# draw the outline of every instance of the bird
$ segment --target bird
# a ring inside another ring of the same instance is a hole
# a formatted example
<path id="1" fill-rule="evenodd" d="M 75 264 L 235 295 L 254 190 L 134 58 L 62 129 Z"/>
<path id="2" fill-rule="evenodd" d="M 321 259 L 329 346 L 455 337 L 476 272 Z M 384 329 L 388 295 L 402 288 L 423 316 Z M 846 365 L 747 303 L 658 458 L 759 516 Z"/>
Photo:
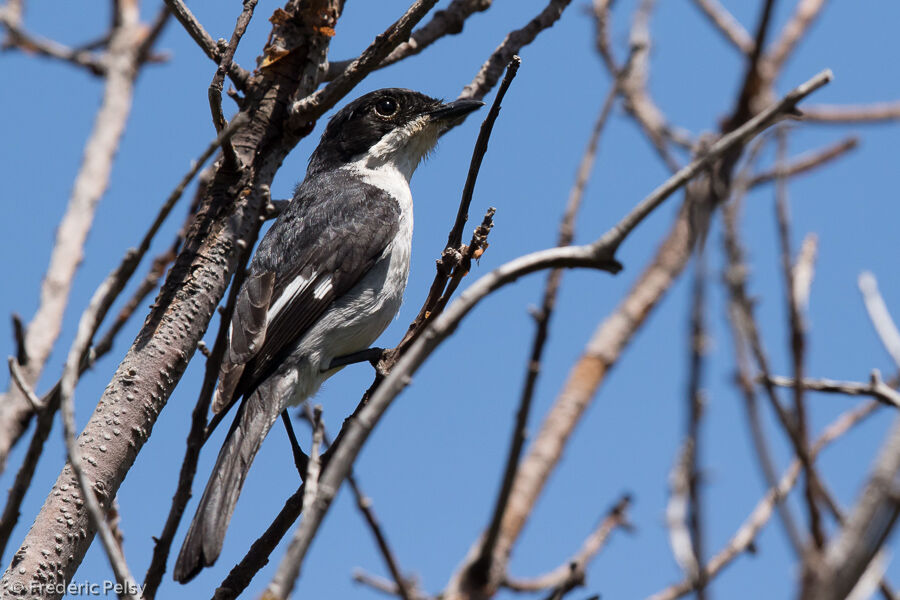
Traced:
<path id="1" fill-rule="evenodd" d="M 237 297 L 212 408 L 217 414 L 241 398 L 237 413 L 220 451 L 176 561 L 172 577 L 183 584 L 214 563 L 222 550 L 226 530 L 251 464 L 266 435 L 283 410 L 314 395 L 324 381 L 338 371 L 331 361 L 369 348 L 398 313 L 409 273 L 414 209 L 409 182 L 419 163 L 433 150 L 441 134 L 484 104 L 471 98 L 445 102 L 408 89 L 388 88 L 367 93 L 346 105 L 331 118 L 311 156 L 304 180 L 297 186 L 290 202 L 260 241 Z"/>

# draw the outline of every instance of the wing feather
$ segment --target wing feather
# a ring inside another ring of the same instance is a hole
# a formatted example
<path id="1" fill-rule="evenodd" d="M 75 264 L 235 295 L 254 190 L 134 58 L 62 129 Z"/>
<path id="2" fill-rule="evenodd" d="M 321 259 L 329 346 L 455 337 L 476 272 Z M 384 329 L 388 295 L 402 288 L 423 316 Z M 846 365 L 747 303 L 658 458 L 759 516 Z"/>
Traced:
<path id="1" fill-rule="evenodd" d="M 240 294 L 232 322 L 230 351 L 221 371 L 214 409 L 226 406 L 236 397 L 248 394 L 276 369 L 300 339 L 336 299 L 349 291 L 379 260 L 399 228 L 400 210 L 396 201 L 381 189 L 359 181 L 348 183 L 326 174 L 303 182 L 290 205 L 261 241 L 250 267 L 250 273 Z"/>

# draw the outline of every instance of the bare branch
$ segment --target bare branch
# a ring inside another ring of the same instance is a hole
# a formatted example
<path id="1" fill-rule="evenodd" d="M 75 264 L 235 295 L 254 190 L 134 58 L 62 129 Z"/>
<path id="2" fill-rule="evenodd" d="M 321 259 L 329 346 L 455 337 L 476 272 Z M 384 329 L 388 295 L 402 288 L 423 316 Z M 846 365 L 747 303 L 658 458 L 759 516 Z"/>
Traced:
<path id="1" fill-rule="evenodd" d="M 896 365 L 900 369 L 900 332 L 893 320 L 882 297 L 879 292 L 876 279 L 872 273 L 865 271 L 859 275 L 858 283 L 868 314 L 879 337 Z"/>
<path id="2" fill-rule="evenodd" d="M 807 121 L 814 123 L 843 124 L 855 124 L 888 122 L 900 119 L 900 102 L 895 101 L 865 105 L 815 105 L 804 108 L 804 116 Z"/>
<path id="3" fill-rule="evenodd" d="M 82 460 L 97 462 L 91 455 L 83 457 L 75 438 L 74 391 L 78 379 L 82 358 L 89 346 L 92 338 L 114 298 L 123 285 L 125 279 L 117 269 L 97 290 L 81 318 L 76 336 L 68 355 L 60 384 L 60 405 L 62 413 L 65 441 L 69 459 L 66 469 L 73 473 L 71 491 L 65 490 L 76 504 L 83 503 L 87 510 L 91 525 L 99 534 L 117 581 L 125 590 L 121 597 L 129 599 L 138 597 L 139 588 L 131 575 L 123 553 L 107 521 L 101 501 L 111 507 L 114 497 L 108 496 L 102 486 L 91 482 L 82 467 Z M 90 443 L 82 440 L 82 447 Z"/>
<path id="4" fill-rule="evenodd" d="M 550 27 L 561 17 L 562 13 L 572 0 L 550 0 L 545 8 L 526 25 L 519 29 L 510 32 L 483 65 L 473 80 L 461 91 L 460 98 L 483 99 L 499 80 L 501 75 L 514 56 L 519 54 L 522 48 L 531 43 L 541 32 Z"/>
<path id="5" fill-rule="evenodd" d="M 775 72 L 780 72 L 785 62 L 793 53 L 797 45 L 809 28 L 812 23 L 821 11 L 825 4 L 825 0 L 800 0 L 797 4 L 795 13 L 783 29 L 779 38 L 768 52 L 768 60 Z"/>
<path id="6" fill-rule="evenodd" d="M 323 88 L 294 103 L 291 109 L 295 121 L 300 124 L 314 121 L 332 107 L 351 90 L 368 74 L 377 68 L 386 57 L 402 43 L 408 40 L 413 27 L 420 21 L 435 4 L 438 0 L 416 0 L 405 13 L 384 32 L 378 35 L 371 45 L 356 59 L 351 62 L 336 78 Z"/>
<path id="7" fill-rule="evenodd" d="M 377 65 L 376 69 L 380 69 L 420 53 L 433 43 L 445 36 L 459 34 L 463 29 L 465 22 L 473 13 L 486 11 L 491 5 L 493 0 L 453 0 L 445 9 L 436 11 L 430 21 L 412 33 L 408 41 L 401 43 Z M 331 81 L 341 74 L 352 64 L 353 60 L 331 61 L 323 81 Z"/>
<path id="8" fill-rule="evenodd" d="M 739 239 L 738 216 L 747 187 L 749 173 L 765 143 L 761 138 L 750 150 L 746 165 L 738 175 L 733 188 L 732 200 L 723 208 L 724 238 L 724 247 L 727 263 L 723 276 L 728 294 L 728 319 L 735 349 L 737 367 L 736 382 L 743 396 L 751 437 L 766 485 L 772 489 L 778 485 L 778 477 L 759 411 L 747 348 L 748 344 L 761 370 L 768 372 L 768 361 L 762 346 L 747 289 L 747 267 L 744 261 L 744 251 Z M 805 541 L 787 504 L 779 501 L 776 507 L 789 542 L 797 555 L 801 555 L 805 547 Z M 765 391 L 780 417 L 785 414 L 772 385 L 766 385 Z"/>
<path id="9" fill-rule="evenodd" d="M 704 574 L 707 580 L 711 581 L 738 556 L 749 549 L 772 514 L 776 505 L 783 500 L 795 484 L 801 472 L 800 460 L 795 459 L 781 478 L 777 487 L 770 489 L 757 505 L 724 548 L 709 561 L 704 568 Z M 879 405 L 875 402 L 870 402 L 844 414 L 826 428 L 810 450 L 813 457 L 824 448 L 872 413 Z M 694 588 L 694 580 L 686 579 L 651 596 L 646 600 L 673 600 L 688 595 Z"/>
<path id="10" fill-rule="evenodd" d="M 630 59 L 622 69 L 611 74 L 621 81 L 620 88 L 626 110 L 636 121 L 650 140 L 660 157 L 670 170 L 675 172 L 681 164 L 671 154 L 669 144 L 673 142 L 690 147 L 694 144 L 684 136 L 676 136 L 667 119 L 649 95 L 647 82 L 649 75 L 649 65 L 652 42 L 650 34 L 649 22 L 656 0 L 642 0 L 635 14 L 630 34 Z M 606 24 L 606 18 L 599 16 L 604 13 L 594 11 L 597 16 L 598 40 Z M 602 56 L 609 51 L 601 51 Z"/>
<path id="11" fill-rule="evenodd" d="M 831 70 L 825 70 L 790 92 L 778 102 L 770 106 L 730 133 L 717 140 L 702 157 L 682 168 L 646 198 L 597 243 L 598 247 L 608 245 L 615 249 L 640 222 L 672 193 L 714 162 L 715 159 L 736 148 L 742 147 L 747 141 L 778 120 L 794 112 L 799 101 L 829 82 L 832 78 Z"/>
<path id="12" fill-rule="evenodd" d="M 309 455 L 306 476 L 304 480 L 303 507 L 306 511 L 306 515 L 299 525 L 291 542 L 271 582 L 263 595 L 263 600 L 285 600 L 290 596 L 296 580 L 300 573 L 301 566 L 312 537 L 307 534 L 307 529 L 314 525 L 310 523 L 309 515 L 315 513 L 314 505 L 319 503 L 318 499 L 321 464 L 319 452 L 323 439 L 323 429 L 321 421 L 322 406 L 317 405 L 314 410 L 312 450 Z"/>
<path id="13" fill-rule="evenodd" d="M 45 408 L 40 398 L 38 398 L 34 391 L 28 384 L 16 358 L 10 356 L 8 359 L 8 366 L 12 381 L 13 381 L 31 405 L 32 410 L 37 413 Z"/>
<path id="14" fill-rule="evenodd" d="M 93 221 L 96 208 L 107 187 L 115 154 L 131 109 L 134 81 L 139 68 L 137 49 L 142 38 L 141 26 L 136 17 L 122 23 L 113 31 L 106 56 L 106 79 L 101 106 L 97 113 L 93 128 L 84 149 L 83 161 L 75 180 L 66 211 L 58 227 L 49 265 L 42 283 L 40 304 L 27 329 L 25 340 L 29 361 L 23 372 L 29 385 L 35 386 L 59 334 L 74 277 L 83 256 L 84 246 Z M 24 432 L 31 414 L 30 403 L 11 386 L 0 404 L 0 470 L 4 466 L 10 449 Z"/>
<path id="15" fill-rule="evenodd" d="M 397 358 L 421 333 L 426 322 L 437 317 L 443 309 L 449 296 L 458 284 L 458 278 L 469 270 L 463 263 L 464 255 L 475 249 L 472 243 L 469 248 L 461 246 L 462 232 L 468 217 L 468 213 L 481 164 L 488 148 L 488 144 L 494 123 L 499 115 L 502 101 L 518 70 L 520 59 L 515 55 L 507 67 L 507 71 L 486 117 L 482 123 L 474 148 L 455 221 L 448 235 L 448 241 L 436 265 L 436 273 L 424 302 L 418 313 L 387 363 L 382 366 L 389 368 Z M 485 235 L 489 232 L 493 213 L 489 213 L 483 224 L 486 228 Z M 452 283 L 455 271 L 457 278 L 456 284 Z"/>
<path id="16" fill-rule="evenodd" d="M 223 54 L 214 40 L 187 7 L 182 0 L 164 0 L 171 12 L 205 54 L 216 63 L 220 63 L 223 58 Z M 228 66 L 228 73 L 236 88 L 240 90 L 245 90 L 250 76 L 249 73 L 233 62 Z"/>
<path id="17" fill-rule="evenodd" d="M 484 535 L 476 564 L 471 568 L 489 572 L 504 513 L 509 502 L 527 432 L 526 430 L 544 348 L 548 334 L 550 318 L 554 309 L 563 271 L 555 268 L 549 274 L 546 282 L 542 303 L 535 316 L 536 326 L 532 347 L 503 475 L 491 519 Z M 596 121 L 587 147 L 577 170 L 576 179 L 571 191 L 561 225 L 557 242 L 558 247 L 570 246 L 574 238 L 574 224 L 595 159 L 600 136 L 613 106 L 617 91 L 615 84 L 607 95 Z"/>
<path id="18" fill-rule="evenodd" d="M 809 528 L 816 548 L 821 549 L 826 541 L 815 491 L 817 478 L 808 451 L 807 421 L 803 386 L 799 384 L 804 376 L 804 371 L 806 327 L 804 317 L 797 302 L 799 294 L 793 266 L 790 236 L 790 220 L 787 193 L 787 181 L 784 177 L 777 179 L 776 192 L 776 215 L 782 270 L 785 282 L 785 291 L 790 333 L 789 341 L 792 359 L 793 375 L 797 384 L 794 389 L 794 418 L 791 427 L 794 431 L 791 436 L 796 454 L 803 464 L 806 476 L 804 491 L 810 522 Z M 782 127 L 777 130 L 776 134 L 778 141 L 778 163 L 784 165 L 787 154 L 786 130 Z"/>
<path id="19" fill-rule="evenodd" d="M 579 585 L 583 584 L 586 568 L 591 559 L 604 547 L 613 531 L 619 528 L 630 529 L 632 525 L 628 522 L 627 511 L 631 502 L 630 495 L 624 495 L 615 504 L 593 532 L 584 541 L 579 551 L 563 564 L 552 571 L 534 578 L 526 579 L 519 579 L 508 577 L 503 581 L 503 586 L 516 591 L 539 591 L 553 589 L 564 593 Z"/>
<path id="20" fill-rule="evenodd" d="M 11 12 L 9 7 L 1 7 L 0 12 L 0 22 L 7 31 L 8 37 L 3 44 L 3 49 L 12 48 L 17 48 L 26 53 L 32 53 L 42 56 L 70 63 L 86 69 L 95 76 L 103 76 L 106 72 L 106 66 L 102 58 L 87 50 L 71 48 L 53 40 L 46 39 L 30 34 L 21 26 L 20 17 Z"/>
<path id="21" fill-rule="evenodd" d="M 739 50 L 745 54 L 750 54 L 755 46 L 753 39 L 736 18 L 723 6 L 716 0 L 694 0 L 694 2 L 703 13 L 721 34 Z"/>
<path id="22" fill-rule="evenodd" d="M 836 159 L 841 157 L 858 146 L 859 140 L 855 137 L 850 137 L 817 151 L 807 153 L 799 156 L 782 166 L 776 166 L 774 169 L 756 174 L 748 181 L 748 187 L 753 187 L 773 181 L 780 177 L 787 178 L 807 173 Z M 804 119 L 808 119 L 808 113 L 804 107 Z"/>
<path id="23" fill-rule="evenodd" d="M 805 312 L 808 308 L 812 282 L 814 275 L 814 266 L 817 250 L 818 238 L 814 233 L 810 233 L 805 236 L 793 267 L 791 275 L 794 282 L 793 301 L 796 305 L 799 312 Z"/>
<path id="24" fill-rule="evenodd" d="M 224 84 L 225 74 L 231 67 L 237 47 L 247 28 L 253 15 L 257 0 L 243 0 L 243 8 L 237 19 L 230 41 L 222 55 L 212 81 L 208 89 L 208 99 L 216 132 L 221 132 L 228 125 L 222 110 L 221 94 Z M 225 158 L 236 165 L 238 160 L 229 137 L 223 141 L 222 147 Z"/>
<path id="25" fill-rule="evenodd" d="M 868 384 L 854 382 L 838 381 L 827 379 L 804 379 L 802 383 L 803 388 L 807 390 L 832 393 L 838 393 L 853 396 L 871 396 L 883 404 L 895 408 L 900 408 L 900 393 L 889 386 L 882 381 L 880 374 L 877 370 L 873 370 Z M 770 376 L 766 379 L 773 385 L 781 387 L 791 387 L 796 386 L 795 380 L 791 378 Z"/>

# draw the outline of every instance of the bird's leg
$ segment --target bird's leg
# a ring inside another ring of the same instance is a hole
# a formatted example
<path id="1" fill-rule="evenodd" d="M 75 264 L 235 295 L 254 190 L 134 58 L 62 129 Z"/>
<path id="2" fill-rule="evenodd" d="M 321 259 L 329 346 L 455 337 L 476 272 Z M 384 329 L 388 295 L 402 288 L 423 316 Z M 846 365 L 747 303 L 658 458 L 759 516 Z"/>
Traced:
<path id="1" fill-rule="evenodd" d="M 374 365 L 381 359 L 385 352 L 384 348 L 373 347 L 367 349 L 339 357 L 333 358 L 327 369 L 324 369 L 323 372 L 348 365 L 363 362 L 369 362 Z"/>
<path id="2" fill-rule="evenodd" d="M 281 416 L 292 448 L 294 463 L 302 481 L 306 478 L 309 462 L 309 458 L 302 449 L 298 442 L 287 410 L 283 410 Z"/>

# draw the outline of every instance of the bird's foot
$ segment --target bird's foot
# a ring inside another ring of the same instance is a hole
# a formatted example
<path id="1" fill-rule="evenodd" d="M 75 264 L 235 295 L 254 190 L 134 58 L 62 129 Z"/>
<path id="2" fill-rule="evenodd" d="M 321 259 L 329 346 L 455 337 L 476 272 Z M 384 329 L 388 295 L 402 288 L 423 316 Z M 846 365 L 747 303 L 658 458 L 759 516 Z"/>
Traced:
<path id="1" fill-rule="evenodd" d="M 321 372 L 324 372 L 345 366 L 362 362 L 370 362 L 375 367 L 387 351 L 383 348 L 373 347 L 356 352 L 343 356 L 333 358 L 328 367 Z"/>

